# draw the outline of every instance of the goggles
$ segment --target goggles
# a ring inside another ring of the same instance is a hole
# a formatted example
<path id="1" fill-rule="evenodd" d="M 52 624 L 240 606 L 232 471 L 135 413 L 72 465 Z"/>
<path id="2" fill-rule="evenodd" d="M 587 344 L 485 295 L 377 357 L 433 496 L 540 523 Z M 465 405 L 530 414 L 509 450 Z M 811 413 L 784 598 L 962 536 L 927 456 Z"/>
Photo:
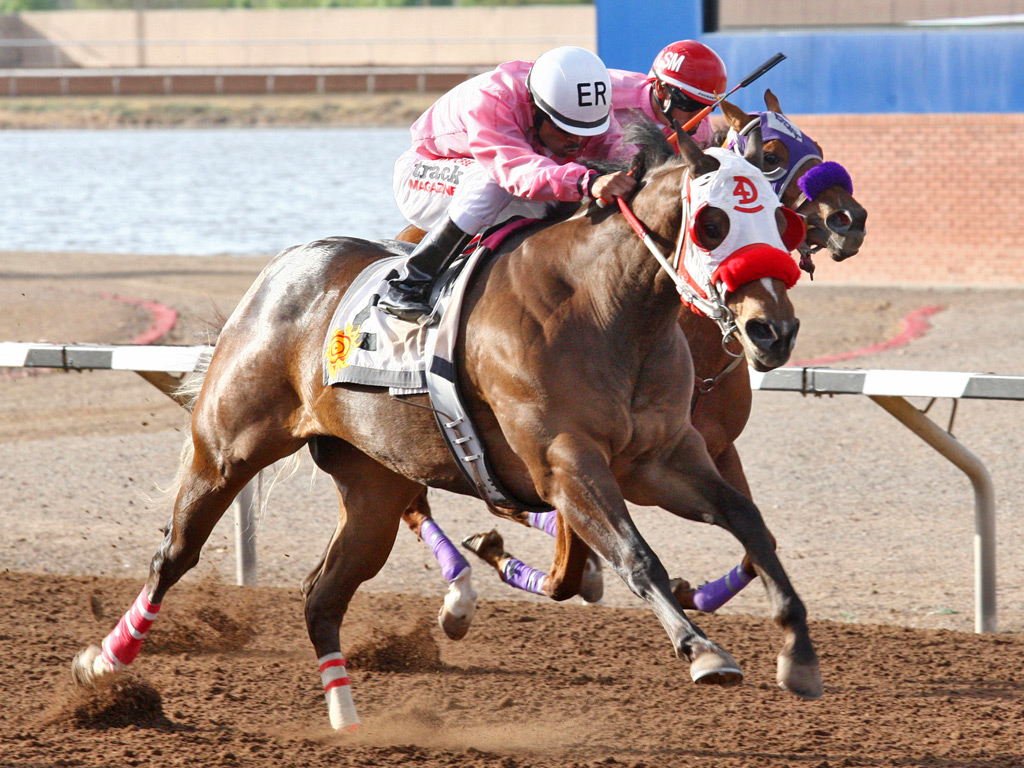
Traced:
<path id="1" fill-rule="evenodd" d="M 680 89 L 671 86 L 667 86 L 670 97 L 670 105 L 672 109 L 678 109 L 684 112 L 691 113 L 698 112 L 708 105 L 683 93 Z"/>

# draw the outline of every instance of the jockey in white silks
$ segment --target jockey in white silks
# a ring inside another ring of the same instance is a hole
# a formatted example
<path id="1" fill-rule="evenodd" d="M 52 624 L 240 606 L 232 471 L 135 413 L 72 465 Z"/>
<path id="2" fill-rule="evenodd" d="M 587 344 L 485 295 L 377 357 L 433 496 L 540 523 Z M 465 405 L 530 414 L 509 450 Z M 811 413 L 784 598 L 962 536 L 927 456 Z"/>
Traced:
<path id="1" fill-rule="evenodd" d="M 409 257 L 404 272 L 394 279 L 377 306 L 387 313 L 415 323 L 430 315 L 430 295 L 436 278 L 481 230 L 515 215 L 542 217 L 551 203 L 596 198 L 609 202 L 632 191 L 635 181 L 623 172 L 600 175 L 577 161 L 612 157 L 618 152 L 622 134 L 611 114 L 612 87 L 606 67 L 593 52 L 565 45 L 542 54 L 535 62 L 512 61 L 460 84 L 440 98 L 411 127 L 412 145 L 396 162 L 393 180 L 396 202 L 407 221 L 428 232 Z"/>

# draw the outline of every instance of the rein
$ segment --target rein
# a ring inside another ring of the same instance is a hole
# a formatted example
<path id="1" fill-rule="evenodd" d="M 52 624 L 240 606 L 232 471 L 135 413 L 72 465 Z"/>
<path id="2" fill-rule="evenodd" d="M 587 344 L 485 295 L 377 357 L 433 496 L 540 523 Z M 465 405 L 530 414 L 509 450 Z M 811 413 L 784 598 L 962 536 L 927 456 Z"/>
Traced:
<path id="1" fill-rule="evenodd" d="M 638 219 L 625 200 L 617 195 L 616 201 L 620 210 L 634 232 L 672 280 L 683 301 L 695 307 L 717 323 L 723 334 L 722 345 L 726 353 L 738 360 L 742 358 L 728 350 L 728 342 L 737 332 L 734 316 L 724 302 L 724 298 L 716 293 L 709 299 L 699 295 L 683 278 L 654 241 L 644 224 Z M 674 254 L 676 266 L 680 263 L 681 252 L 686 229 L 681 226 Z"/>

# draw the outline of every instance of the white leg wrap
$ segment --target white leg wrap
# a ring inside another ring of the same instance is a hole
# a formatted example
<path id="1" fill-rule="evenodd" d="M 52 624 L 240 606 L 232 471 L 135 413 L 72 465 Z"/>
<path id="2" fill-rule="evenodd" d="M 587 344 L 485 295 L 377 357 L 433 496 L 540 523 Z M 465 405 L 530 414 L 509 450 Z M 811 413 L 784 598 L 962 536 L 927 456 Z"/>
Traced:
<path id="1" fill-rule="evenodd" d="M 352 731 L 358 728 L 360 721 L 355 708 L 343 653 L 332 653 L 319 658 L 318 663 L 328 708 L 330 721 L 333 728 L 340 731 Z"/>

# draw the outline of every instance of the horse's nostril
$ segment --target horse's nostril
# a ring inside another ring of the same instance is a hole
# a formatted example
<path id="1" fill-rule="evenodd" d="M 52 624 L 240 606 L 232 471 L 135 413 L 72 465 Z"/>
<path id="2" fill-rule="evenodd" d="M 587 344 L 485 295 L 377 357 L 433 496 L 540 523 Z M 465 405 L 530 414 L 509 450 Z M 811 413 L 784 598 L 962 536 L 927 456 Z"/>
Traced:
<path id="1" fill-rule="evenodd" d="M 757 320 L 749 320 L 744 327 L 748 339 L 760 349 L 774 354 L 790 352 L 794 346 L 799 327 L 799 320 L 795 319 L 792 324 L 780 327 L 776 324 Z"/>
<path id="2" fill-rule="evenodd" d="M 826 225 L 829 229 L 838 234 L 844 234 L 849 231 L 853 223 L 853 215 L 846 209 L 832 212 L 826 219 Z"/>
<path id="3" fill-rule="evenodd" d="M 799 319 L 794 319 L 793 325 L 785 335 L 785 339 L 786 349 L 791 351 L 795 343 L 798 333 L 800 325 Z"/>
<path id="4" fill-rule="evenodd" d="M 748 338 L 756 345 L 760 348 L 767 348 L 771 346 L 776 339 L 776 334 L 772 326 L 765 322 L 758 320 L 749 320 L 745 326 L 745 331 Z"/>

